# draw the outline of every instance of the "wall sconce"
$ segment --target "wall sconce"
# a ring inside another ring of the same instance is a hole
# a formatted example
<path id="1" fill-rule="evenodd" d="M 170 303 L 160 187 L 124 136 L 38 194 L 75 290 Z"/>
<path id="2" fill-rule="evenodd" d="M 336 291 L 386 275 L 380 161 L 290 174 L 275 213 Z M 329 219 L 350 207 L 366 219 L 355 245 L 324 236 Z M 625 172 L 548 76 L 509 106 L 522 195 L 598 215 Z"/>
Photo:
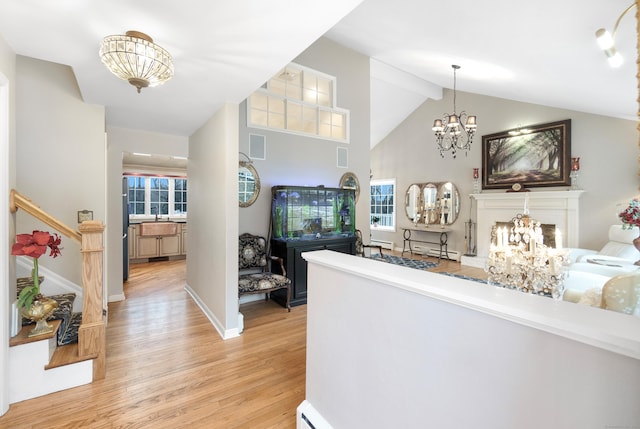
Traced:
<path id="1" fill-rule="evenodd" d="M 633 8 L 636 6 L 635 2 L 626 8 L 616 21 L 612 33 L 609 33 L 606 29 L 602 28 L 598 29 L 595 34 L 599 46 L 604 52 L 607 57 L 610 66 L 615 68 L 621 66 L 623 62 L 623 58 L 619 52 L 615 49 L 615 39 L 618 27 L 622 18 Z"/>

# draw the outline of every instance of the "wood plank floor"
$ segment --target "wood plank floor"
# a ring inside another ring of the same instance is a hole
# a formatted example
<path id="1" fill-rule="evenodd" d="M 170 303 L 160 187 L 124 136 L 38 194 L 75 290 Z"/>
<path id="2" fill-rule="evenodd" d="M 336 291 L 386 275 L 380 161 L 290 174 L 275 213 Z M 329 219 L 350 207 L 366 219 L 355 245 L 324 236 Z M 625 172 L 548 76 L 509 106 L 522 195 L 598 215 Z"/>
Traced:
<path id="1" fill-rule="evenodd" d="M 109 323 L 107 327 L 107 373 L 105 379 L 92 384 L 13 404 L 7 414 L 0 418 L 0 428 L 239 428 L 295 428 L 295 410 L 305 396 L 306 305 L 294 307 L 290 313 L 275 303 L 262 301 L 243 304 L 241 310 L 245 317 L 245 331 L 240 337 L 223 341 L 210 323 L 185 292 L 185 260 L 133 265 L 129 281 L 125 285 L 126 301 L 109 304 Z M 485 275 L 481 270 L 465 267 L 451 261 L 443 261 L 435 270 L 452 272 L 479 277 Z"/>
<path id="2" fill-rule="evenodd" d="M 109 323 L 107 327 L 107 373 L 105 379 L 92 384 L 13 404 L 7 414 L 0 418 L 1 428 L 259 428 L 295 428 L 295 409 L 304 398 L 306 331 L 306 306 L 294 307 L 290 313 L 276 303 L 262 301 L 241 305 L 245 320 L 245 331 L 240 337 L 223 341 L 210 323 L 185 292 L 185 260 L 133 265 L 130 278 L 125 287 L 126 301 L 109 304 Z"/>

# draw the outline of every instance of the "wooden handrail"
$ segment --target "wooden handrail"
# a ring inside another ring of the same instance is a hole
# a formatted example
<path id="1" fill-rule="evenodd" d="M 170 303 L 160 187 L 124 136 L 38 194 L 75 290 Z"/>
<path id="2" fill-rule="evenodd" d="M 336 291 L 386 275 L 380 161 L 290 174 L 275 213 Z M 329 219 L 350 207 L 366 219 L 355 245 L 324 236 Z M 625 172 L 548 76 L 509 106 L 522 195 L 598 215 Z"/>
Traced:
<path id="1" fill-rule="evenodd" d="M 10 206 L 9 206 L 11 213 L 15 213 L 19 208 L 32 215 L 32 216 L 50 226 L 69 238 L 81 243 L 82 239 L 82 235 L 77 231 L 69 227 L 62 222 L 47 213 L 36 205 L 30 200 L 18 192 L 13 189 L 10 192 Z"/>
<path id="2" fill-rule="evenodd" d="M 41 209 L 23 195 L 12 189 L 10 193 L 10 213 L 15 213 L 19 208 L 63 234 L 79 243 L 82 256 L 82 277 L 83 299 L 82 321 L 78 330 L 78 357 L 93 359 L 93 380 L 104 379 L 106 371 L 106 350 L 105 317 L 103 306 L 103 238 L 104 226 L 101 221 L 84 221 L 77 232 Z"/>

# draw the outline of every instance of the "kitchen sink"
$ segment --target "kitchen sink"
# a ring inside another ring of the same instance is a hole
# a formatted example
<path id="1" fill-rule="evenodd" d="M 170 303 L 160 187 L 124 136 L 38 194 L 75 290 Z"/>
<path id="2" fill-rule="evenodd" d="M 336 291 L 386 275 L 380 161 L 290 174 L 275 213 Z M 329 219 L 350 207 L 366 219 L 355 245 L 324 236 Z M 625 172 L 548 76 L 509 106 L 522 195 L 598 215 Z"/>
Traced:
<path id="1" fill-rule="evenodd" d="M 178 231 L 178 224 L 174 222 L 144 222 L 140 224 L 139 236 L 161 236 L 176 235 Z"/>

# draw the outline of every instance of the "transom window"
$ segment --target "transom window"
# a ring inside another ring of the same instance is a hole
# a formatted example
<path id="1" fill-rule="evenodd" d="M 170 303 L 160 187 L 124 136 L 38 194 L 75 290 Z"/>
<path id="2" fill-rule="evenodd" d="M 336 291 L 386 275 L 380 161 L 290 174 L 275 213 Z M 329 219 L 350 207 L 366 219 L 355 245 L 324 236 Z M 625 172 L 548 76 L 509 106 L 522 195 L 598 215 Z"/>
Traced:
<path id="1" fill-rule="evenodd" d="M 370 224 L 379 229 L 390 230 L 395 231 L 395 188 L 395 179 L 382 179 L 380 180 L 372 180 L 370 183 L 371 192 L 370 201 Z"/>
<path id="2" fill-rule="evenodd" d="M 349 110 L 337 108 L 335 104 L 336 81 L 335 77 L 329 76 L 308 68 L 292 63 L 281 71 L 250 96 L 247 102 L 247 120 L 250 127 L 273 129 L 300 134 L 310 135 L 343 142 L 348 142 Z"/>
<path id="3" fill-rule="evenodd" d="M 130 217 L 155 217 L 156 215 L 170 217 L 185 217 L 187 213 L 187 179 L 183 178 L 162 177 L 152 176 L 126 176 L 128 184 L 128 204 Z"/>

